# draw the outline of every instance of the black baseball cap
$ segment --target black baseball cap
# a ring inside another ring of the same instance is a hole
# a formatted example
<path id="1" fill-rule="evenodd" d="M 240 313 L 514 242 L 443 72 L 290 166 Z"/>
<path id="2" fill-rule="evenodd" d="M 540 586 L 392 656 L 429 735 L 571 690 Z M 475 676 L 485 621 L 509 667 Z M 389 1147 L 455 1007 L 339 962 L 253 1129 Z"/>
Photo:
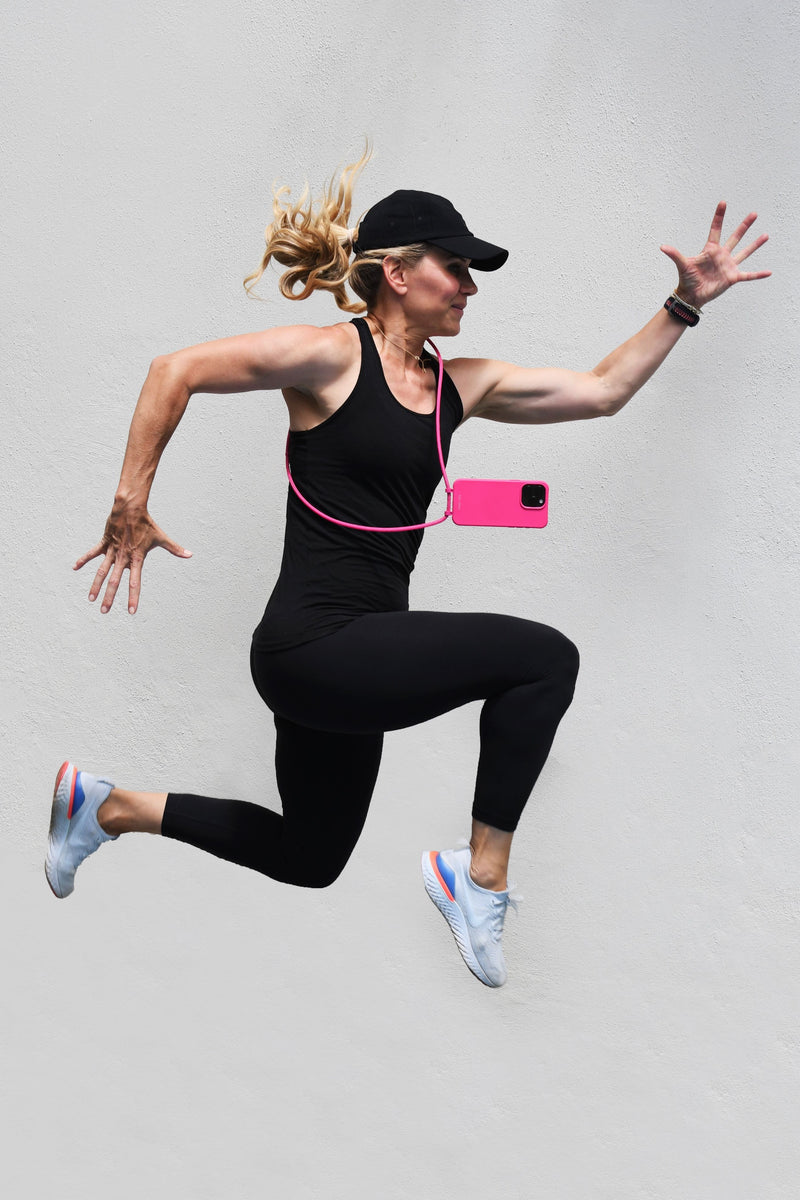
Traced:
<path id="1" fill-rule="evenodd" d="M 458 256 L 471 259 L 471 267 L 484 271 L 494 271 L 501 267 L 509 257 L 507 250 L 473 236 L 463 218 L 446 198 L 431 193 L 412 190 L 397 190 L 370 208 L 359 224 L 354 248 L 355 252 L 407 245 L 423 242 L 436 246 Z"/>

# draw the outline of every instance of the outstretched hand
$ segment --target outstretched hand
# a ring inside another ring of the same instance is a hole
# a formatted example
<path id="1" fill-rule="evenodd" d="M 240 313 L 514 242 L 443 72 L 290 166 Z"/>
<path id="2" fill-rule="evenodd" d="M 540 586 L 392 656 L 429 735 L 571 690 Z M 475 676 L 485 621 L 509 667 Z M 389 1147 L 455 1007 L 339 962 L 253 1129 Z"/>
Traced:
<path id="1" fill-rule="evenodd" d="M 125 569 L 129 570 L 128 610 L 132 615 L 137 610 L 141 587 L 141 572 L 145 557 L 154 547 L 162 547 L 174 555 L 183 558 L 191 557 L 191 553 L 166 535 L 154 522 L 145 508 L 128 506 L 116 500 L 101 541 L 76 562 L 74 569 L 79 570 L 88 562 L 102 555 L 103 559 L 90 588 L 89 601 L 95 601 L 108 575 L 109 576 L 101 608 L 102 613 L 108 612 L 113 603 Z"/>
<path id="2" fill-rule="evenodd" d="M 720 245 L 721 233 L 726 210 L 726 202 L 722 201 L 717 206 L 710 230 L 708 240 L 701 253 L 688 259 L 673 247 L 664 245 L 659 248 L 675 263 L 679 273 L 679 280 L 676 291 L 681 298 L 697 308 L 701 308 L 737 283 L 765 278 L 771 276 L 771 271 L 743 272 L 740 265 L 769 239 L 767 234 L 761 234 L 745 248 L 738 251 L 737 247 L 757 218 L 755 211 L 744 218 L 724 244 Z"/>

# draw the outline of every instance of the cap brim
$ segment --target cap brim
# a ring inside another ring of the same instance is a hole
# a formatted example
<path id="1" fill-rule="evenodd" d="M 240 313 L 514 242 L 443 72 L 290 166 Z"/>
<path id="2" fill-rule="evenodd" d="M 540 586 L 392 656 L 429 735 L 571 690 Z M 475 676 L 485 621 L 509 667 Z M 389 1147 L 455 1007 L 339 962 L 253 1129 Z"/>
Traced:
<path id="1" fill-rule="evenodd" d="M 470 267 L 482 271 L 495 271 L 504 265 L 508 258 L 509 254 L 508 250 L 466 234 L 447 238 L 426 239 L 429 243 L 461 257 L 471 259 Z"/>

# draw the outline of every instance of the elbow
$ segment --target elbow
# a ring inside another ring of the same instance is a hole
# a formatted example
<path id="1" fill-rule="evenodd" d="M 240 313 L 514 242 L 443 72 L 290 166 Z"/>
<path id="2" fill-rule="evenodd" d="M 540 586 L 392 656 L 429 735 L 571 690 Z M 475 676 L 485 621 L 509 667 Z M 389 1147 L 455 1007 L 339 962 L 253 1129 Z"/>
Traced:
<path id="1" fill-rule="evenodd" d="M 611 417 L 617 414 L 622 408 L 626 402 L 624 399 L 620 399 L 604 398 L 598 406 L 596 415 L 600 417 Z"/>
<path id="2" fill-rule="evenodd" d="M 154 358 L 150 365 L 149 373 L 160 379 L 174 371 L 176 364 L 176 360 L 179 358 L 180 352 L 172 352 L 158 355 Z"/>
<path id="3" fill-rule="evenodd" d="M 148 378 L 156 382 L 163 384 L 174 372 L 174 354 L 169 353 L 156 356 L 151 362 L 148 373 Z"/>
<path id="4" fill-rule="evenodd" d="M 614 386 L 607 379 L 604 373 L 600 373 L 597 368 L 587 373 L 589 382 L 588 395 L 593 417 L 606 417 L 615 415 L 624 405 L 629 397 L 624 395 L 619 386 Z"/>
<path id="5" fill-rule="evenodd" d="M 602 417 L 608 417 L 616 415 L 627 403 L 632 393 L 610 387 L 603 383 L 596 398 L 596 415 Z"/>
<path id="6" fill-rule="evenodd" d="M 188 395 L 192 394 L 185 363 L 182 356 L 182 351 L 177 351 L 156 356 L 151 362 L 148 374 L 148 379 L 157 384 L 162 391 L 185 391 Z"/>

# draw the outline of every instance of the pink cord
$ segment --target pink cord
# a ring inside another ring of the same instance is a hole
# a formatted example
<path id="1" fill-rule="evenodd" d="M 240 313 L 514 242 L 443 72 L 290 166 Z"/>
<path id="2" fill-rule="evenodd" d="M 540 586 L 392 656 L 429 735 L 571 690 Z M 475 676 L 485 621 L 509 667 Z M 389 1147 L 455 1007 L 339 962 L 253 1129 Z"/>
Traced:
<path id="1" fill-rule="evenodd" d="M 447 474 L 442 450 L 440 413 L 443 375 L 444 371 L 442 357 L 435 344 L 428 339 L 436 354 L 439 368 L 437 386 L 436 409 L 436 427 L 437 449 L 447 497 L 446 510 L 444 516 L 436 520 L 420 524 L 395 527 L 375 527 L 350 523 L 329 516 L 310 503 L 301 493 L 294 482 L 289 465 L 289 436 L 287 435 L 285 454 L 286 472 L 290 486 L 301 502 L 313 512 L 324 519 L 339 526 L 355 530 L 386 533 L 391 532 L 404 532 L 427 528 L 444 522 L 452 513 L 452 490 Z"/>

